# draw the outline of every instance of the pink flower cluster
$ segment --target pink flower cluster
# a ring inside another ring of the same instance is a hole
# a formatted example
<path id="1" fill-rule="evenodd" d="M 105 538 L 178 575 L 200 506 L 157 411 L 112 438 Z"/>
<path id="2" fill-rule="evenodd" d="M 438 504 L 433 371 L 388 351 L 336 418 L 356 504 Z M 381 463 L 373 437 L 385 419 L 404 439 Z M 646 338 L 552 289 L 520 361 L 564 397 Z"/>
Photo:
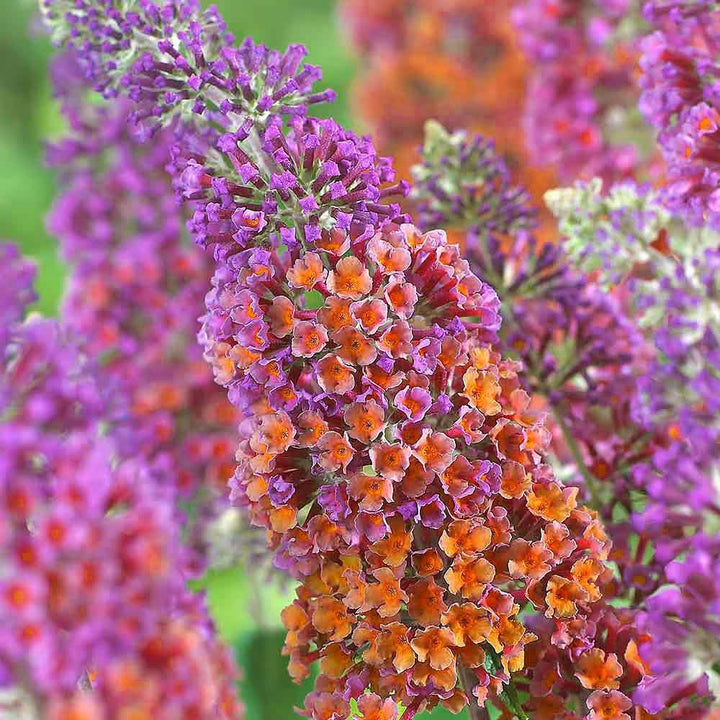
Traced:
<path id="1" fill-rule="evenodd" d="M 35 319 L 3 328 L 9 339 L 3 354 L 0 401 L 0 505 L 3 520 L 0 530 L 0 561 L 4 569 L 0 585 L 0 664 L 3 687 L 10 686 L 42 716 L 58 720 L 119 720 L 128 716 L 166 718 L 237 718 L 242 715 L 232 687 L 236 672 L 227 651 L 215 638 L 199 598 L 188 595 L 181 570 L 183 563 L 174 506 L 159 492 L 141 458 L 121 462 L 112 438 L 102 434 L 108 396 L 95 372 L 65 328 L 50 320 Z M 3 285 L 16 283 L 23 266 L 12 264 L 3 268 Z"/>
<path id="2" fill-rule="evenodd" d="M 113 434 L 123 457 L 145 459 L 153 479 L 178 501 L 194 501 L 194 519 L 185 528 L 187 544 L 197 551 L 189 561 L 199 570 L 204 563 L 206 523 L 225 507 L 226 485 L 234 470 L 233 455 L 238 414 L 212 380 L 195 337 L 211 272 L 211 260 L 189 240 L 166 167 L 173 136 L 169 132 L 157 133 L 151 145 L 142 143 L 129 131 L 127 106 L 111 111 L 82 107 L 84 132 L 79 138 L 77 132 L 51 148 L 50 158 L 63 174 L 63 190 L 49 216 L 48 225 L 57 238 L 70 270 L 62 311 L 66 326 L 84 340 L 82 350 L 103 364 L 103 382 L 113 397 L 110 411 Z"/>

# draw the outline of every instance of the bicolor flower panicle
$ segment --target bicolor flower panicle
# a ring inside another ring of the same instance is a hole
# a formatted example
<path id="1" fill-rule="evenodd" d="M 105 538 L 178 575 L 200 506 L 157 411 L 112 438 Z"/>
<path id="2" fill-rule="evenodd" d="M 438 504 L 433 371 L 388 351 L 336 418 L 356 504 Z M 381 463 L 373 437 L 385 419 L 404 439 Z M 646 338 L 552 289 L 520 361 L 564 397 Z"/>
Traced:
<path id="1" fill-rule="evenodd" d="M 410 715 L 440 702 L 454 709 L 492 697 L 500 704 L 511 676 L 524 670 L 524 646 L 535 639 L 516 614 L 525 603 L 559 627 L 586 613 L 600 594 L 609 544 L 595 516 L 577 505 L 576 490 L 561 486 L 541 460 L 548 436 L 518 381 L 516 364 L 501 359 L 490 347 L 499 326 L 497 297 L 491 288 L 474 276 L 441 230 L 421 234 L 413 225 L 391 223 L 370 237 L 354 236 L 340 230 L 325 234 L 308 250 L 276 244 L 230 255 L 216 275 L 204 332 L 206 351 L 220 382 L 250 407 L 232 494 L 271 535 L 278 563 L 301 581 L 295 602 L 283 612 L 291 674 L 297 679 L 307 677 L 311 663 L 320 660 L 320 675 L 306 705 L 307 715 L 318 720 L 341 716 L 368 686 L 379 697 L 402 701 Z"/>

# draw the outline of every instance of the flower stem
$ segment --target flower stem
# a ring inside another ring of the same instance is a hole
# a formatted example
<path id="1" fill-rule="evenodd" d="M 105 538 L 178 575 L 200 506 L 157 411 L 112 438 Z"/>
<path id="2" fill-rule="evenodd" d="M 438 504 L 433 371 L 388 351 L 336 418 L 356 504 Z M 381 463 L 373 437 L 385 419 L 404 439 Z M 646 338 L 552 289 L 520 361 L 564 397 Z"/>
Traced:
<path id="1" fill-rule="evenodd" d="M 584 480 L 584 484 L 590 495 L 591 502 L 591 506 L 597 509 L 601 505 L 599 493 L 595 478 L 587 466 L 582 455 L 582 452 L 575 438 L 567 426 L 562 416 L 562 410 L 558 407 L 552 405 L 552 412 L 556 422 L 562 434 L 566 445 L 573 458 L 578 470 L 582 475 Z"/>
<path id="2" fill-rule="evenodd" d="M 459 664 L 459 675 L 462 686 L 468 699 L 468 708 L 470 720 L 489 720 L 489 714 L 485 707 L 478 705 L 472 690 L 475 684 L 471 671 Z"/>

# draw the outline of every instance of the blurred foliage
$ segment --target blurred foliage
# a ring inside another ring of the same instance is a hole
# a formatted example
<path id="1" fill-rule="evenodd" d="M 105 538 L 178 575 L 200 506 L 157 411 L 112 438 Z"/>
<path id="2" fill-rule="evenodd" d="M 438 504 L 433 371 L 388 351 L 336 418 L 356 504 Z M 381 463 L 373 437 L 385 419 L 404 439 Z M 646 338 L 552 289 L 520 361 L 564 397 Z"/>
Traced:
<path id="1" fill-rule="evenodd" d="M 56 134 L 62 126 L 51 98 L 46 69 L 51 53 L 50 45 L 31 25 L 34 7 L 30 0 L 11 0 L 3 4 L 3 21 L 0 30 L 0 63 L 5 70 L 0 80 L 0 155 L 2 166 L 0 177 L 0 238 L 18 242 L 23 251 L 37 260 L 40 267 L 38 286 L 41 297 L 39 308 L 46 312 L 53 312 L 61 292 L 63 272 L 54 243 L 44 230 L 44 218 L 55 193 L 54 176 L 44 166 L 42 141 L 48 134 Z"/>
<path id="2" fill-rule="evenodd" d="M 44 165 L 44 140 L 62 135 L 63 127 L 47 80 L 47 66 L 53 50 L 33 22 L 34 0 L 5 0 L 0 38 L 0 61 L 4 70 L 0 80 L 0 152 L 3 167 L 0 176 L 0 239 L 14 240 L 39 266 L 38 288 L 40 296 L 37 308 L 44 313 L 55 314 L 62 292 L 65 271 L 57 253 L 57 243 L 45 232 L 45 216 L 57 191 L 55 174 Z M 312 682 L 294 686 L 287 677 L 286 660 L 280 653 L 284 639 L 278 616 L 292 594 L 239 568 L 212 572 L 196 586 L 205 590 L 220 632 L 235 649 L 244 674 L 240 692 L 248 709 L 248 720 L 283 720 L 293 717 L 292 707 L 300 705 Z M 355 62 L 337 28 L 333 0 L 305 0 L 301 5 L 293 0 L 215 0 L 233 32 L 239 37 L 248 35 L 273 47 L 284 47 L 290 42 L 303 42 L 309 49 L 309 61 L 324 68 L 324 86 L 333 87 L 338 93 L 336 104 L 319 112 L 349 127 L 356 126 L 348 112 L 348 89 L 353 77 Z M 441 720 L 453 717 L 441 709 L 432 713 L 433 720 Z"/>

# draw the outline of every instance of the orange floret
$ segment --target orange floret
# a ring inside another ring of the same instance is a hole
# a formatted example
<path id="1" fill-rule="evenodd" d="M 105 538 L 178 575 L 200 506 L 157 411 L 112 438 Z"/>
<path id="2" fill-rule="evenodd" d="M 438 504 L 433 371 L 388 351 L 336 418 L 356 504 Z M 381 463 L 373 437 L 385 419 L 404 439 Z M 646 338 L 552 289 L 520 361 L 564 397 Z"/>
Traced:
<path id="1" fill-rule="evenodd" d="M 346 607 L 341 601 L 331 597 L 323 596 L 312 601 L 312 623 L 316 630 L 321 633 L 329 636 L 330 641 L 338 642 L 350 634 L 352 627 L 352 622 L 348 615 Z"/>
<path id="2" fill-rule="evenodd" d="M 281 620 L 287 631 L 286 646 L 291 648 L 300 646 L 304 643 L 298 639 L 303 630 L 309 625 L 310 620 L 306 612 L 299 603 L 296 601 L 281 611 Z"/>
<path id="3" fill-rule="evenodd" d="M 451 593 L 460 595 L 464 598 L 474 600 L 481 599 L 488 583 L 495 577 L 495 567 L 484 558 L 475 558 L 458 554 L 449 570 L 447 570 L 444 576 Z"/>
<path id="4" fill-rule="evenodd" d="M 376 365 L 370 365 L 365 367 L 363 371 L 365 375 L 370 381 L 384 390 L 388 390 L 396 387 L 403 382 L 403 373 L 400 372 L 386 371 Z"/>
<path id="5" fill-rule="evenodd" d="M 508 569 L 512 578 L 528 578 L 536 580 L 542 577 L 552 568 L 549 562 L 552 558 L 552 552 L 541 542 L 530 543 L 522 539 L 516 539 L 511 545 Z"/>
<path id="6" fill-rule="evenodd" d="M 368 585 L 366 591 L 367 602 L 370 607 L 375 608 L 381 617 L 392 617 L 398 613 L 403 603 L 408 601 L 408 595 L 401 589 L 399 580 L 390 568 L 384 567 L 374 571 L 371 575 L 379 582 Z"/>
<path id="7" fill-rule="evenodd" d="M 345 411 L 343 416 L 346 424 L 349 428 L 348 435 L 364 444 L 368 444 L 375 440 L 385 428 L 385 414 L 383 408 L 374 401 L 361 403 L 357 402 L 350 405 Z"/>
<path id="8" fill-rule="evenodd" d="M 419 576 L 423 577 L 432 576 L 442 571 L 444 566 L 443 561 L 438 552 L 432 548 L 413 553 L 412 558 L 412 564 Z"/>
<path id="9" fill-rule="evenodd" d="M 305 411 L 298 417 L 298 427 L 299 433 L 297 437 L 297 444 L 301 447 L 312 447 L 316 445 L 321 437 L 328 431 L 328 425 L 317 411 Z"/>
<path id="10" fill-rule="evenodd" d="M 464 394 L 469 400 L 472 406 L 485 415 L 490 416 L 498 414 L 502 408 L 496 399 L 499 395 L 501 391 L 500 385 L 496 377 L 490 372 L 478 370 L 477 368 L 471 367 L 465 371 L 463 376 L 464 390 Z"/>
<path id="11" fill-rule="evenodd" d="M 590 601 L 594 601 L 600 598 L 601 592 L 595 581 L 597 580 L 604 569 L 603 565 L 594 557 L 587 557 L 575 562 L 571 569 L 571 574 L 573 578 L 586 592 Z"/>
<path id="12" fill-rule="evenodd" d="M 296 431 L 287 412 L 281 411 L 272 415 L 264 415 L 260 420 L 258 429 L 251 439 L 251 444 L 260 451 L 265 451 L 277 454 L 285 452 L 294 442 Z"/>
<path id="13" fill-rule="evenodd" d="M 328 339 L 328 333 L 324 326 L 310 321 L 302 321 L 295 324 L 293 328 L 293 335 L 291 347 L 292 353 L 295 357 L 300 357 L 309 358 L 321 351 L 327 343 Z"/>
<path id="14" fill-rule="evenodd" d="M 344 572 L 344 577 L 348 585 L 348 590 L 344 599 L 344 602 L 347 607 L 357 610 L 361 609 L 364 611 L 368 609 L 366 606 L 366 594 L 367 584 L 358 571 L 351 569 Z"/>
<path id="15" fill-rule="evenodd" d="M 378 348 L 394 358 L 408 358 L 412 352 L 412 330 L 406 320 L 398 320 L 391 325 L 388 329 L 383 332 L 378 342 Z"/>
<path id="16" fill-rule="evenodd" d="M 317 362 L 317 376 L 319 384 L 325 392 L 330 393 L 344 394 L 353 390 L 355 386 L 355 382 L 353 368 L 345 363 L 337 356 L 330 353 Z"/>
<path id="17" fill-rule="evenodd" d="M 528 509 L 534 514 L 546 520 L 562 522 L 567 519 L 572 511 L 576 506 L 576 497 L 578 493 L 578 488 L 561 488 L 557 483 L 548 483 L 546 484 L 534 484 L 527 496 Z"/>
<path id="18" fill-rule="evenodd" d="M 578 544 L 570 537 L 570 532 L 567 526 L 558 522 L 551 522 L 543 528 L 541 536 L 542 540 L 558 561 L 563 559 L 572 553 Z"/>
<path id="19" fill-rule="evenodd" d="M 395 313 L 402 318 L 407 319 L 413 314 L 416 303 L 417 303 L 418 295 L 416 287 L 411 283 L 400 280 L 395 280 L 388 284 L 385 291 L 385 299 Z"/>
<path id="20" fill-rule="evenodd" d="M 606 654 L 601 648 L 592 648 L 581 655 L 577 662 L 577 669 L 575 674 L 585 688 L 595 690 L 604 690 L 617 689 L 619 685 L 618 679 L 622 676 L 623 670 L 614 653 Z"/>
<path id="21" fill-rule="evenodd" d="M 410 462 L 402 480 L 402 490 L 408 497 L 413 498 L 419 497 L 424 493 L 428 486 L 433 481 L 434 473 L 430 470 L 426 470 L 417 458 L 413 456 L 410 458 Z"/>
<path id="22" fill-rule="evenodd" d="M 407 530 L 404 522 L 401 517 L 396 515 L 389 519 L 390 531 L 386 537 L 372 545 L 372 550 L 382 558 L 385 564 L 394 567 L 399 565 L 406 560 L 412 544 L 412 536 Z"/>
<path id="23" fill-rule="evenodd" d="M 329 471 L 337 470 L 341 467 L 345 470 L 352 459 L 354 455 L 354 451 L 346 435 L 342 435 L 334 430 L 324 433 L 316 445 L 320 451 L 318 459 L 319 464 L 325 469 Z"/>
<path id="24" fill-rule="evenodd" d="M 416 659 L 415 654 L 408 640 L 408 630 L 407 626 L 399 622 L 395 622 L 384 626 L 381 633 L 378 643 L 379 650 L 382 654 L 384 658 L 391 661 L 398 672 L 402 672 L 413 666 Z"/>
<path id="25" fill-rule="evenodd" d="M 350 239 L 347 233 L 339 228 L 335 227 L 328 231 L 323 230 L 320 237 L 316 242 L 316 246 L 338 257 L 343 256 L 350 246 Z"/>
<path id="26" fill-rule="evenodd" d="M 293 266 L 287 273 L 287 277 L 289 285 L 294 288 L 303 288 L 308 291 L 312 290 L 317 283 L 325 279 L 325 271 L 322 260 L 318 254 L 314 253 L 308 253 L 296 260 Z"/>
<path id="27" fill-rule="evenodd" d="M 344 650 L 343 646 L 338 643 L 331 643 L 324 648 L 321 656 L 320 665 L 320 669 L 322 673 L 332 679 L 339 679 L 353 666 L 354 662 L 352 655 Z"/>
<path id="28" fill-rule="evenodd" d="M 376 695 L 371 693 L 361 695 L 357 702 L 358 708 L 362 714 L 361 716 L 363 720 L 396 720 L 398 711 L 396 703 L 391 699 L 383 699 Z"/>
<path id="29" fill-rule="evenodd" d="M 395 247 L 389 242 L 382 239 L 379 234 L 367 243 L 368 254 L 375 262 L 384 274 L 390 274 L 398 272 L 404 272 L 410 266 L 411 260 L 410 252 L 406 249 L 401 247 Z"/>
<path id="30" fill-rule="evenodd" d="M 381 443 L 372 446 L 369 452 L 373 469 L 377 474 L 394 482 L 400 481 L 409 465 L 410 457 L 410 449 L 399 443 Z"/>
<path id="31" fill-rule="evenodd" d="M 364 331 L 371 335 L 375 333 L 386 321 L 388 316 L 388 308 L 384 300 L 376 299 L 366 299 L 362 301 L 353 303 L 350 308 L 352 316 L 357 320 Z"/>
<path id="32" fill-rule="evenodd" d="M 592 693 L 588 698 L 586 704 L 591 711 L 587 717 L 587 720 L 631 720 L 630 715 L 624 712 L 632 708 L 632 701 L 621 692 L 614 690 L 598 690 Z M 642 717 L 648 718 L 652 717 L 648 714 L 642 716 L 638 715 L 638 720 Z"/>
<path id="33" fill-rule="evenodd" d="M 410 598 L 408 605 L 408 612 L 423 625 L 427 626 L 439 624 L 442 613 L 447 609 L 443 599 L 443 589 L 431 578 L 423 578 L 412 583 L 408 588 L 408 594 Z"/>
<path id="34" fill-rule="evenodd" d="M 472 603 L 456 604 L 449 608 L 442 616 L 442 624 L 448 627 L 453 634 L 455 645 L 464 647 L 467 641 L 476 644 L 484 642 L 489 636 L 492 629 L 491 616 L 487 610 Z"/>
<path id="35" fill-rule="evenodd" d="M 573 617 L 577 612 L 577 602 L 587 600 L 587 594 L 579 584 L 571 580 L 560 576 L 555 575 L 550 578 L 547 587 L 546 596 L 546 600 L 548 607 L 545 613 L 546 617 Z"/>
<path id="36" fill-rule="evenodd" d="M 368 271 L 358 258 L 351 256 L 340 259 L 334 269 L 328 274 L 327 287 L 331 292 L 341 297 L 358 300 L 369 293 L 372 287 L 372 282 Z"/>
<path id="37" fill-rule="evenodd" d="M 411 642 L 412 647 L 421 663 L 427 661 L 433 670 L 443 670 L 453 667 L 455 663 L 455 657 L 451 649 L 455 645 L 453 635 L 449 628 L 431 627 L 416 635 Z"/>
<path id="38" fill-rule="evenodd" d="M 441 670 L 434 670 L 431 666 L 429 662 L 417 662 L 412 669 L 412 679 L 415 684 L 424 686 L 431 682 L 438 688 L 447 692 L 451 691 L 457 684 L 457 671 L 454 663 L 448 668 Z"/>
<path id="39" fill-rule="evenodd" d="M 440 477 L 443 487 L 448 494 L 455 497 L 462 497 L 468 493 L 468 489 L 473 482 L 475 473 L 473 466 L 463 455 L 459 455 L 455 459 L 441 475 Z"/>
<path id="40" fill-rule="evenodd" d="M 408 627 L 400 622 L 394 622 L 383 626 L 380 630 L 370 627 L 364 623 L 358 626 L 354 632 L 352 637 L 354 644 L 358 647 L 366 646 L 362 656 L 363 661 L 373 666 L 379 666 L 387 662 L 392 662 L 398 673 L 403 672 L 414 665 L 416 658 L 408 640 Z"/>
<path id="41" fill-rule="evenodd" d="M 520 463 L 510 460 L 504 464 L 501 481 L 500 494 L 507 499 L 520 498 L 531 488 L 531 480 L 524 468 Z"/>
<path id="42" fill-rule="evenodd" d="M 367 366 L 374 362 L 378 355 L 377 347 L 364 335 L 360 331 L 353 327 L 348 327 L 342 328 L 333 335 L 333 341 L 340 346 L 337 352 L 338 356 L 348 363 L 361 366 Z"/>
<path id="43" fill-rule="evenodd" d="M 319 321 L 331 332 L 336 332 L 344 327 L 353 325 L 353 319 L 350 313 L 351 300 L 341 298 L 334 296 L 330 296 L 325 299 L 324 306 L 318 310 L 317 316 Z"/>
<path id="44" fill-rule="evenodd" d="M 466 520 L 458 520 L 452 522 L 443 533 L 438 544 L 445 554 L 452 558 L 459 553 L 471 555 L 480 553 L 489 546 L 492 534 L 488 528 L 481 524 Z"/>
<path id="45" fill-rule="evenodd" d="M 385 502 L 391 502 L 393 498 L 393 486 L 391 480 L 378 475 L 369 475 L 362 473 L 356 473 L 350 479 L 348 483 L 348 492 L 353 499 L 357 500 L 361 509 L 368 511 L 376 511 L 380 510 Z"/>
<path id="46" fill-rule="evenodd" d="M 455 448 L 455 442 L 444 433 L 434 432 L 428 428 L 424 428 L 421 437 L 412 447 L 412 453 L 422 464 L 424 468 L 429 469 L 437 473 L 441 473 L 449 466 L 453 459 L 452 452 Z"/>

